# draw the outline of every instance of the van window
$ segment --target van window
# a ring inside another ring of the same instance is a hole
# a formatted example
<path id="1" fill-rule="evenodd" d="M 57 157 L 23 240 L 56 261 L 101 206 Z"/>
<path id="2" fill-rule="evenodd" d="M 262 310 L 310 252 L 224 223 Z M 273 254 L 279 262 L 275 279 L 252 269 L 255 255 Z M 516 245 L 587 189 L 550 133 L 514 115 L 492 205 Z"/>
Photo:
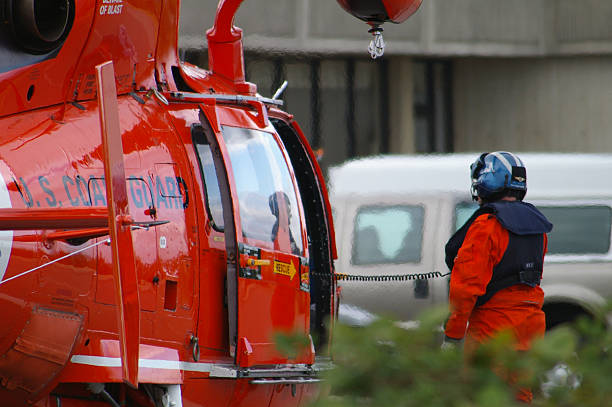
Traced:
<path id="1" fill-rule="evenodd" d="M 351 264 L 357 265 L 416 263 L 420 262 L 423 234 L 424 210 L 423 206 L 372 206 L 359 208 L 356 218 L 354 228 Z"/>
<path id="2" fill-rule="evenodd" d="M 454 231 L 456 231 L 463 226 L 466 222 L 478 208 L 478 204 L 470 202 L 461 202 L 456 205 L 455 210 L 455 227 Z"/>
<path id="3" fill-rule="evenodd" d="M 605 205 L 561 206 L 536 206 L 553 224 L 553 229 L 548 235 L 548 254 L 580 255 L 587 254 L 608 254 L 610 247 L 610 243 L 612 216 L 612 208 Z M 455 231 L 459 229 L 478 207 L 475 203 L 461 202 L 455 206 Z"/>
<path id="4" fill-rule="evenodd" d="M 540 210 L 549 220 L 553 225 L 553 229 L 548 236 L 548 254 L 605 254 L 609 253 L 612 216 L 612 208 L 605 205 L 586 205 L 584 206 L 537 206 Z"/>

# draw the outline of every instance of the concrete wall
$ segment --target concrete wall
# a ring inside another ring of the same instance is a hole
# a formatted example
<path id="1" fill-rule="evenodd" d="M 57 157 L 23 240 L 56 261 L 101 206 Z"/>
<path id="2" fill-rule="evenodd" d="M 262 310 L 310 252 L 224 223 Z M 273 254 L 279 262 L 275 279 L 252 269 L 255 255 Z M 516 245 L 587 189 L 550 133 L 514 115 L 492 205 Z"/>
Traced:
<path id="1" fill-rule="evenodd" d="M 389 92 L 390 151 L 395 153 L 413 152 L 425 132 L 422 119 L 416 119 L 413 111 L 417 96 L 423 93 L 414 58 L 434 59 L 440 57 L 451 60 L 453 73 L 452 120 L 454 151 L 478 151 L 504 149 L 522 151 L 612 152 L 612 83 L 612 0 L 424 0 L 421 9 L 404 24 L 384 24 L 391 86 Z M 260 56 L 297 55 L 322 56 L 322 82 L 334 81 L 342 67 L 337 58 L 351 56 L 367 58 L 368 26 L 343 11 L 334 0 L 245 0 L 236 17 L 236 24 L 244 30 L 244 42 L 246 50 L 256 50 Z M 213 23 L 217 0 L 182 0 L 179 47 L 205 51 L 205 32 Z M 326 158 L 331 164 L 345 156 L 345 138 L 330 139 L 329 135 L 344 131 L 343 112 L 337 105 L 338 112 L 330 116 L 327 109 L 321 115 Z M 363 125 L 358 125 L 358 154 L 377 151 L 380 135 Z M 298 86 L 299 78 L 290 78 L 298 71 L 286 69 L 292 87 L 287 94 L 292 109 L 296 109 L 297 85 L 301 99 L 306 100 L 310 89 L 308 84 Z M 364 84 L 371 75 L 369 64 L 359 62 L 356 66 L 357 85 Z M 342 93 L 330 85 L 322 90 L 323 98 L 342 98 Z M 309 134 L 309 117 L 300 119 Z M 296 110 L 308 115 L 309 108 L 305 105 Z M 377 88 L 373 85 L 363 91 L 372 92 Z M 271 81 L 257 79 L 261 85 Z M 262 86 L 265 95 L 269 86 Z"/>
<path id="2" fill-rule="evenodd" d="M 612 53 L 612 0 L 424 0 L 420 10 L 408 20 L 400 25 L 388 24 L 383 25 L 388 55 L 435 55 L 526 56 L 591 54 Z M 244 29 L 246 49 L 278 50 L 302 53 L 365 53 L 371 37 L 367 32 L 368 26 L 343 11 L 334 0 L 245 0 L 236 17 L 236 25 Z M 206 48 L 204 33 L 213 23 L 217 0 L 183 0 L 181 10 L 180 45 L 185 48 Z"/>
<path id="3" fill-rule="evenodd" d="M 454 60 L 454 130 L 456 151 L 487 151 L 504 149 L 518 151 L 601 152 L 612 152 L 612 57 L 581 57 L 577 58 L 525 58 L 503 59 L 467 58 Z"/>
<path id="4" fill-rule="evenodd" d="M 394 82 L 395 86 L 390 86 L 389 117 L 389 121 L 391 125 L 390 149 L 395 153 L 415 153 L 415 135 L 414 106 L 414 76 L 412 59 L 407 57 L 395 57 L 390 59 L 390 68 L 389 73 Z"/>

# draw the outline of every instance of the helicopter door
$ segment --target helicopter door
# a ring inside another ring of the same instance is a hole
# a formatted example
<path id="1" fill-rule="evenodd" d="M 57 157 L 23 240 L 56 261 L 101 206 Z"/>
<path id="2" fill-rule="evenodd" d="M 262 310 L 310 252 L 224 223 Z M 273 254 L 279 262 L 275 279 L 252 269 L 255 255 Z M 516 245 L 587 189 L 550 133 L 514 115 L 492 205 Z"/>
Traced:
<path id="1" fill-rule="evenodd" d="M 224 215 L 228 261 L 228 309 L 230 340 L 230 349 L 235 352 L 236 363 L 244 367 L 249 366 L 282 363 L 288 361 L 277 350 L 274 337 L 277 332 L 308 335 L 309 329 L 309 295 L 307 285 L 303 284 L 307 271 L 304 215 L 294 176 L 289 165 L 289 161 L 273 128 L 269 127 L 267 131 L 227 126 L 221 126 L 221 131 L 216 140 L 226 169 L 220 178 L 225 178 L 232 199 L 233 223 Z M 312 363 L 313 355 L 309 346 L 307 351 L 292 361 L 300 363 Z M 234 229 L 234 236 L 228 236 L 229 229 Z M 222 164 L 218 156 L 215 166 Z M 234 249 L 230 239 L 236 243 Z"/>

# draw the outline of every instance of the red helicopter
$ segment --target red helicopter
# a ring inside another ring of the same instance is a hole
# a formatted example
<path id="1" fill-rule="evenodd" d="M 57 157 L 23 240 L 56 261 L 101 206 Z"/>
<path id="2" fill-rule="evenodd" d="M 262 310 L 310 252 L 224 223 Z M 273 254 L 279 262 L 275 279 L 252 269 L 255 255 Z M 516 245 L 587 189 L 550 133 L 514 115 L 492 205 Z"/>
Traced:
<path id="1" fill-rule="evenodd" d="M 208 31 L 209 71 L 179 61 L 177 50 L 179 0 L 1 0 L 0 5 L 0 306 L 3 312 L 0 334 L 0 402 L 1 406 L 70 407 L 123 406 L 151 407 L 230 406 L 298 406 L 318 394 L 317 371 L 329 361 L 330 325 L 337 305 L 333 261 L 336 256 L 331 213 L 322 173 L 302 131 L 278 99 L 259 96 L 256 85 L 245 81 L 241 30 L 232 24 L 241 0 L 220 0 L 213 28 Z M 345 0 L 340 5 L 369 22 L 397 21 L 416 11 L 421 0 L 373 1 L 374 9 L 360 10 L 362 2 Z M 279 332 L 308 338 L 295 354 L 289 356 L 277 350 L 274 335 Z"/>

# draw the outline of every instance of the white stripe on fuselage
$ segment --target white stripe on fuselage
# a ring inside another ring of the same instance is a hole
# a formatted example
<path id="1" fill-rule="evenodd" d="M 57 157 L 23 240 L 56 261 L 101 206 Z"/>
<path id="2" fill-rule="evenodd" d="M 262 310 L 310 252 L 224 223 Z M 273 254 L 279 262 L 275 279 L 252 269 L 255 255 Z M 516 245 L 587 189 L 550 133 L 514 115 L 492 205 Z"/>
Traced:
<path id="1" fill-rule="evenodd" d="M 12 249 L 13 235 L 13 231 L 0 231 L 0 281 L 2 281 L 6 272 Z M 3 171 L 0 170 L 0 208 L 12 208 L 12 205 L 6 183 L 2 174 Z M 0 163 L 3 169 L 8 169 L 6 165 L 2 160 Z"/>
<path id="2" fill-rule="evenodd" d="M 213 365 L 212 363 L 189 362 L 153 359 L 139 359 L 139 367 L 143 368 L 190 371 L 195 372 L 211 372 Z M 84 355 L 74 355 L 70 358 L 72 363 L 79 364 L 102 367 L 121 367 L 121 358 Z"/>

